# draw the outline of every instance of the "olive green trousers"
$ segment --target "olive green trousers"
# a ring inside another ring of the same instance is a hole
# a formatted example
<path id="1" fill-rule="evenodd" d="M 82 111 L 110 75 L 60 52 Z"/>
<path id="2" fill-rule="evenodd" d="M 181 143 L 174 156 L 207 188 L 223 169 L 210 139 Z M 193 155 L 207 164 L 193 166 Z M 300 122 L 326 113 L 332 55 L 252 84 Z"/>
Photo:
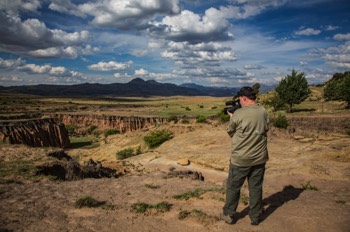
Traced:
<path id="1" fill-rule="evenodd" d="M 262 213 L 262 189 L 265 170 L 265 163 L 259 165 L 248 167 L 240 167 L 236 166 L 231 163 L 229 169 L 229 175 L 227 181 L 226 197 L 226 201 L 223 210 L 223 214 L 232 216 L 235 215 L 239 203 L 240 197 L 240 191 L 243 184 L 246 178 L 248 179 L 249 197 L 249 205 L 250 209 L 249 214 L 251 220 L 259 220 Z"/>

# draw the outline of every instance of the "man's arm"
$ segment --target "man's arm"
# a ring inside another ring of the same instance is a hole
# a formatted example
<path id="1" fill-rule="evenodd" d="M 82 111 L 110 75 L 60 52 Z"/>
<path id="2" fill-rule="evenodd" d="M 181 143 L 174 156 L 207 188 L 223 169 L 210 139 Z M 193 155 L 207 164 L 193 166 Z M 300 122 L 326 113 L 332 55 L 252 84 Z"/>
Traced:
<path id="1" fill-rule="evenodd" d="M 228 133 L 230 137 L 234 137 L 233 136 L 236 130 L 236 124 L 233 120 L 233 113 L 228 112 L 228 113 L 230 117 L 229 126 L 228 124 L 227 133 Z"/>

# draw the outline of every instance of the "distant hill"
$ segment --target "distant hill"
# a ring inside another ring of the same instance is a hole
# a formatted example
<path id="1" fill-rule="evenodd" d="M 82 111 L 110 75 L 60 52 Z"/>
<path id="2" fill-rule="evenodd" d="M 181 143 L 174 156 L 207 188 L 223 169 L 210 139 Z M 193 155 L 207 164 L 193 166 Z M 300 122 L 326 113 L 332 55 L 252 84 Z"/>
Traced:
<path id="1" fill-rule="evenodd" d="M 179 86 L 174 84 L 166 83 L 160 83 L 153 80 L 146 81 L 140 78 L 136 78 L 127 83 L 118 83 L 108 84 L 88 83 L 73 85 L 47 85 L 41 84 L 37 85 L 17 86 L 6 87 L 0 86 L 0 93 L 8 93 L 27 94 L 45 96 L 93 96 L 136 96 L 140 97 L 145 96 L 172 96 L 176 95 L 189 96 L 218 96 L 222 97 L 227 96 L 233 96 L 240 88 L 214 87 L 209 87 L 193 84 L 184 84 Z"/>

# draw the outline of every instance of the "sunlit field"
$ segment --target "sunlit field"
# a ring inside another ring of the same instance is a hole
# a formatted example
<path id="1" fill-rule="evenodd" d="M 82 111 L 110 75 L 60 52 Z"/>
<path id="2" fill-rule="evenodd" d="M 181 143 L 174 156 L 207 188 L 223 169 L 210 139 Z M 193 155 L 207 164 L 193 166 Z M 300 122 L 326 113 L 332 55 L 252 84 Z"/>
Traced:
<path id="1" fill-rule="evenodd" d="M 100 114 L 122 116 L 157 117 L 167 117 L 174 116 L 181 117 L 185 116 L 190 117 L 195 117 L 200 116 L 209 117 L 218 115 L 223 110 L 226 101 L 233 100 L 229 97 L 205 97 L 201 96 L 193 97 L 183 96 L 161 97 L 112 97 L 90 98 L 82 98 L 44 97 L 28 95 L 15 95 L 1 95 L 0 102 L 0 116 L 6 117 L 11 116 L 21 116 L 29 113 L 34 114 L 48 114 L 63 113 L 87 115 L 92 114 Z M 339 114 L 350 111 L 346 107 L 346 103 L 339 101 L 325 101 L 323 97 L 323 87 L 310 87 L 312 93 L 304 102 L 293 106 L 293 115 L 301 115 L 317 113 L 318 114 Z M 258 102 L 263 103 L 268 99 L 272 97 L 273 92 L 258 95 Z M 273 114 L 272 109 L 265 105 L 269 112 Z"/>

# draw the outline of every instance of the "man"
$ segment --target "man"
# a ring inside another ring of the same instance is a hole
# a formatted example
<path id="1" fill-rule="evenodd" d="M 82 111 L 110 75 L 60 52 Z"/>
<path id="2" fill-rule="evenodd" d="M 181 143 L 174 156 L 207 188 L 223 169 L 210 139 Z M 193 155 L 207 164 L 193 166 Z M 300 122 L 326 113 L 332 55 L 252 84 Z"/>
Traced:
<path id="1" fill-rule="evenodd" d="M 229 112 L 230 120 L 227 131 L 232 139 L 232 151 L 229 170 L 229 175 L 227 181 L 226 200 L 221 217 L 227 224 L 234 224 L 237 219 L 237 215 L 236 211 L 240 197 L 240 190 L 246 178 L 248 179 L 249 194 L 250 202 L 250 209 L 249 214 L 252 225 L 258 225 L 262 212 L 262 188 L 265 169 L 265 164 L 268 160 L 267 137 L 268 125 L 269 121 L 267 112 L 264 107 L 256 103 L 256 94 L 251 87 L 242 87 L 238 93 L 239 100 L 242 108 L 236 110 L 233 114 Z"/>

